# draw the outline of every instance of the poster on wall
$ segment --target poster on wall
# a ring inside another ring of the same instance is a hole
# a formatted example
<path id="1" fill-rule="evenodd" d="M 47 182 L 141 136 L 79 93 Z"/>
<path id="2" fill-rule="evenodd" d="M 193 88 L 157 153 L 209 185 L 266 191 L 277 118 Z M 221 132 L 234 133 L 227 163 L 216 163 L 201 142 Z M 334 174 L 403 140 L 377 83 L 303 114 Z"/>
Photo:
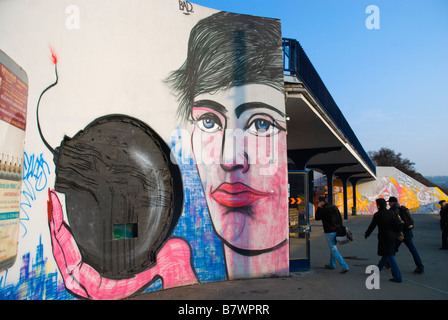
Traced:
<path id="1" fill-rule="evenodd" d="M 16 258 L 18 247 L 19 222 L 23 157 L 25 136 L 28 90 L 28 82 L 26 73 L 13 60 L 0 50 L 0 146 L 1 155 L 0 162 L 0 271 L 8 268 L 13 265 Z"/>

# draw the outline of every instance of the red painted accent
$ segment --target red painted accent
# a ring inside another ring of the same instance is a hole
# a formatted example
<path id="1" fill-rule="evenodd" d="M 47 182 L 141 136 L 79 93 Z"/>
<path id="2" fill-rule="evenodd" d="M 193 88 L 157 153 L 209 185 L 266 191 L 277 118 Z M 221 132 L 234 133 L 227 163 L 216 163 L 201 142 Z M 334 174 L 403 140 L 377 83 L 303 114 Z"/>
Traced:
<path id="1" fill-rule="evenodd" d="M 56 66 L 58 59 L 56 53 L 53 47 L 50 46 L 51 56 L 51 57 L 53 64 L 55 64 Z"/>
<path id="2" fill-rule="evenodd" d="M 228 184 L 230 183 L 222 183 L 216 190 L 212 192 L 211 197 L 219 203 L 228 207 L 241 207 L 246 206 L 259 199 L 269 196 L 269 193 L 263 192 L 258 191 L 251 188 L 244 184 L 240 183 Z"/>

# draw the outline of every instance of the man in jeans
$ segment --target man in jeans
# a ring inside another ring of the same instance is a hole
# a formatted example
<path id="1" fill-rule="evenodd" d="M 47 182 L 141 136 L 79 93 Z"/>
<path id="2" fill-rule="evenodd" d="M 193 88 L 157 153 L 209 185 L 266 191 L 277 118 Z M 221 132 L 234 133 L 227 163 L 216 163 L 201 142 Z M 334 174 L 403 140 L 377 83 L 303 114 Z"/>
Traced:
<path id="1" fill-rule="evenodd" d="M 328 243 L 330 250 L 330 264 L 325 266 L 330 269 L 335 269 L 336 265 L 336 260 L 342 268 L 341 273 L 345 273 L 349 271 L 349 267 L 344 260 L 337 248 L 336 241 L 336 231 L 338 227 L 342 225 L 342 218 L 340 213 L 337 207 L 328 203 L 324 196 L 319 197 L 318 207 L 315 216 L 315 220 L 322 220 L 324 230 Z"/>
<path id="2" fill-rule="evenodd" d="M 404 238 L 403 241 L 397 241 L 396 250 L 398 253 L 398 249 L 402 242 L 406 245 L 413 257 L 414 261 L 416 265 L 416 270 L 415 268 L 414 273 L 420 274 L 424 272 L 424 266 L 416 248 L 413 242 L 413 234 L 412 230 L 407 230 L 403 229 L 403 234 Z M 390 210 L 394 214 L 396 218 L 403 220 L 400 214 L 400 206 L 396 197 L 390 197 L 388 201 L 389 202 Z"/>
<path id="3" fill-rule="evenodd" d="M 440 214 L 440 226 L 442 233 L 442 246 L 440 249 L 444 250 L 448 250 L 448 205 L 445 200 L 441 200 L 439 203 L 441 207 Z"/>

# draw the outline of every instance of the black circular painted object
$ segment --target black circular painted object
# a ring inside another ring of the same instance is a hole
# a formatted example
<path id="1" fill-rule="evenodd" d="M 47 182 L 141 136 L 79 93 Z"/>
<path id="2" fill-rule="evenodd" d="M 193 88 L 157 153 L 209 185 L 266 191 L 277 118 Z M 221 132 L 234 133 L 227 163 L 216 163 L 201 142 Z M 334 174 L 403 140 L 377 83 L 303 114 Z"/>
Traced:
<path id="1" fill-rule="evenodd" d="M 83 261 L 93 267 L 103 276 L 116 279 L 123 279 L 134 275 L 154 265 L 156 254 L 172 233 L 182 211 L 183 197 L 182 179 L 178 166 L 170 162 L 170 149 L 154 130 L 140 120 L 124 115 L 110 115 L 95 120 L 72 138 L 66 137 L 55 151 L 56 177 L 55 190 L 65 194 L 66 209 L 70 227 L 81 253 Z"/>

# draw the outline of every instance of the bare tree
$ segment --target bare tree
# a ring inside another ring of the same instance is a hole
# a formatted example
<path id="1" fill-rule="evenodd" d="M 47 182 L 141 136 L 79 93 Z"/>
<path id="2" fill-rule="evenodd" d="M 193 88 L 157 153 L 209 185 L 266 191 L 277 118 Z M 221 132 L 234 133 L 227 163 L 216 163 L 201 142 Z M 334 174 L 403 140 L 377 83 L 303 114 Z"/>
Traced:
<path id="1" fill-rule="evenodd" d="M 415 172 L 415 168 L 414 167 L 415 163 L 406 158 L 402 158 L 402 154 L 394 151 L 388 148 L 382 148 L 377 151 L 369 151 L 369 155 L 374 163 L 378 166 L 392 166 L 406 173 L 410 171 Z"/>
<path id="2" fill-rule="evenodd" d="M 447 193 L 448 189 L 437 185 L 427 179 L 415 170 L 415 163 L 406 158 L 402 158 L 402 154 L 400 152 L 396 153 L 396 152 L 388 148 L 383 147 L 377 151 L 369 151 L 368 153 L 370 157 L 376 166 L 390 166 L 394 167 L 410 176 L 421 183 L 428 187 L 439 187 L 443 192 Z"/>

